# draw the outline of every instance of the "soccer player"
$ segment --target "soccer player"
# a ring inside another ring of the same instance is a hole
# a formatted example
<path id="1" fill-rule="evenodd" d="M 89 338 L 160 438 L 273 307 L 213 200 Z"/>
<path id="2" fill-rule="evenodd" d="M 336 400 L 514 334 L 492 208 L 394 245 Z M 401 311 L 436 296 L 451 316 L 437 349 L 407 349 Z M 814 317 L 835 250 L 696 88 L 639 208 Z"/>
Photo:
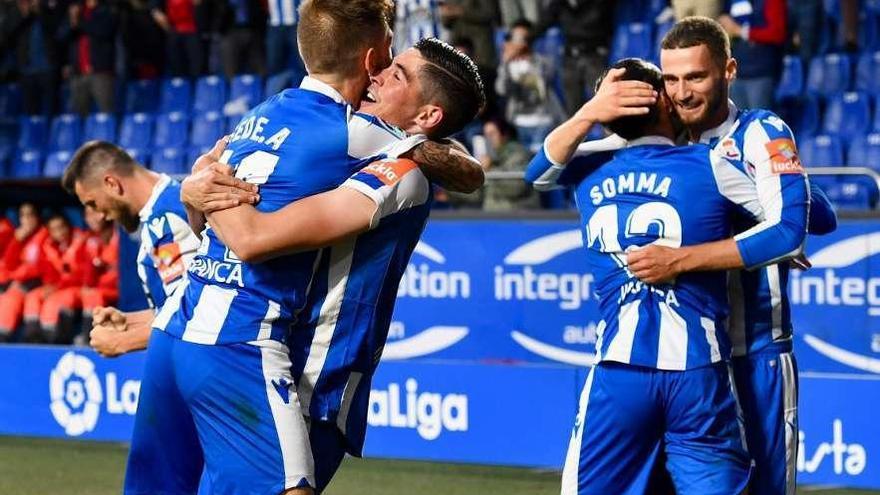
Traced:
<path id="1" fill-rule="evenodd" d="M 387 336 L 399 282 L 427 221 L 431 202 L 431 183 L 411 161 L 388 161 L 372 163 L 334 190 L 303 199 L 272 213 L 262 213 L 246 205 L 235 216 L 217 212 L 207 215 L 212 229 L 234 253 L 245 261 L 267 260 L 289 253 L 330 245 L 320 258 L 306 304 L 300 312 L 290 337 L 295 386 L 305 415 L 310 420 L 309 431 L 316 472 L 316 491 L 325 489 L 346 453 L 361 456 L 366 428 L 370 383 Z M 403 127 L 408 133 L 420 133 L 437 140 L 455 132 L 475 117 L 485 98 L 477 68 L 469 58 L 437 39 L 425 39 L 395 58 L 392 65 L 376 76 L 368 89 L 369 99 L 361 104 L 361 110 Z M 205 196 L 209 183 L 195 181 L 196 175 L 183 182 L 184 197 L 191 187 L 202 190 L 193 196 Z"/>
<path id="2" fill-rule="evenodd" d="M 307 429 L 293 385 L 286 339 L 289 328 L 307 302 L 306 297 L 321 259 L 317 251 L 308 251 L 260 263 L 244 262 L 208 227 L 186 281 L 165 304 L 156 319 L 148 351 L 125 485 L 125 493 L 188 492 L 196 489 L 203 458 L 207 478 L 217 492 L 280 493 L 311 493 L 316 481 Z M 297 89 L 284 90 L 253 109 L 237 126 L 222 160 L 234 165 L 238 177 L 260 186 L 259 211 L 273 212 L 298 199 L 332 189 L 366 165 L 381 158 L 398 156 L 424 140 L 424 135 L 407 138 L 375 118 L 354 114 L 349 103 L 359 103 L 372 73 L 390 64 L 392 2 L 373 0 L 310 0 L 301 5 L 298 32 L 300 51 L 310 74 Z M 447 146 L 443 159 L 432 162 L 441 167 L 451 157 Z M 479 169 L 472 161 L 464 162 L 468 170 Z M 241 206 L 220 213 L 237 215 Z"/>
<path id="3" fill-rule="evenodd" d="M 611 71 L 593 98 L 570 122 L 550 134 L 545 145 L 547 150 L 534 159 L 529 175 L 549 169 L 548 153 L 574 150 L 584 135 L 571 131 L 578 119 L 588 123 L 607 120 L 609 102 L 617 103 L 618 116 L 605 125 L 628 143 L 607 163 L 582 175 L 570 174 L 584 226 L 589 259 L 597 276 L 602 320 L 596 360 L 585 386 L 563 476 L 563 493 L 643 493 L 661 448 L 666 457 L 666 466 L 677 493 L 723 494 L 740 493 L 747 485 L 749 465 L 740 437 L 735 404 L 725 361 L 730 355 L 730 343 L 723 326 L 727 314 L 724 271 L 686 274 L 666 283 L 649 285 L 637 280 L 627 264 L 627 254 L 651 245 L 680 247 L 721 240 L 727 237 L 734 214 L 756 217 L 757 193 L 731 163 L 706 146 L 674 147 L 673 105 L 664 92 L 660 70 L 644 62 L 630 59 L 614 65 L 626 72 Z M 801 238 L 794 248 L 780 242 L 754 259 L 759 264 L 797 255 L 806 230 L 807 203 L 799 203 Z M 777 234 L 770 230 L 755 232 L 752 243 Z M 577 158 L 563 168 L 575 173 L 585 160 Z M 632 79 L 650 82 L 653 90 L 632 83 Z M 617 94 L 628 87 L 634 95 L 619 99 Z M 659 92 L 656 104 L 646 104 Z"/>
<path id="4" fill-rule="evenodd" d="M 62 178 L 62 184 L 71 194 L 75 194 L 84 206 L 118 223 L 128 232 L 140 232 L 137 271 L 149 306 L 146 310 L 124 313 L 112 307 L 97 307 L 92 314 L 94 327 L 90 334 L 90 345 L 103 356 L 110 357 L 145 348 L 155 313 L 185 277 L 187 267 L 200 243 L 187 222 L 186 213 L 180 200 L 180 184 L 164 174 L 159 174 L 146 169 L 133 160 L 124 150 L 109 142 L 92 141 L 85 144 L 75 153 Z"/>

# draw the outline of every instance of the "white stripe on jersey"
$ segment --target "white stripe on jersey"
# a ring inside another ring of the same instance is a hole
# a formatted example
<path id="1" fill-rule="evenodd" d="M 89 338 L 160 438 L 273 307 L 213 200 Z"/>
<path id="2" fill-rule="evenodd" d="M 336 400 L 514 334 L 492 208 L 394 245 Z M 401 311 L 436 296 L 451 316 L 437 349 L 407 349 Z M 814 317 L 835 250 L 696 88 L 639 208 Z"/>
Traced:
<path id="1" fill-rule="evenodd" d="M 164 331 L 171 317 L 179 310 L 180 304 L 189 283 L 189 280 L 185 278 L 182 283 L 178 285 L 174 293 L 169 297 L 152 322 L 152 327 L 159 329 Z"/>
<path id="2" fill-rule="evenodd" d="M 280 316 L 280 304 L 274 301 L 269 300 L 266 314 L 263 321 L 260 325 L 260 328 L 257 339 L 258 341 L 265 340 L 269 340 L 271 336 L 272 325 Z"/>
<path id="3" fill-rule="evenodd" d="M 228 289 L 213 285 L 205 285 L 194 308 L 192 317 L 187 323 L 182 337 L 184 341 L 201 344 L 211 345 L 215 344 L 233 301 L 238 294 L 236 289 Z"/>
<path id="4" fill-rule="evenodd" d="M 315 486 L 314 467 L 314 459 L 311 449 L 308 431 L 296 393 L 288 388 L 288 402 L 284 401 L 277 387 L 285 387 L 285 380 L 287 386 L 292 388 L 293 380 L 290 369 L 289 348 L 275 341 L 265 341 L 259 345 L 262 357 L 262 371 L 265 383 L 267 397 L 273 418 L 282 457 L 284 472 L 285 489 L 294 488 L 304 477 L 313 488 Z"/>
<path id="5" fill-rule="evenodd" d="M 792 353 L 788 352 L 780 354 L 780 365 L 783 382 L 783 414 L 785 437 L 786 464 L 785 487 L 785 495 L 796 495 L 796 465 L 798 442 L 798 392 Z"/>
<path id="6" fill-rule="evenodd" d="M 720 193 L 734 203 L 743 207 L 759 221 L 764 219 L 764 210 L 759 200 L 754 180 L 723 157 L 713 149 L 710 153 L 713 173 Z"/>
<path id="7" fill-rule="evenodd" d="M 687 322 L 664 301 L 659 303 L 660 317 L 657 368 L 671 370 L 686 370 L 688 343 Z"/>
<path id="8" fill-rule="evenodd" d="M 779 266 L 780 265 L 776 264 L 765 267 L 770 294 L 771 302 L 772 337 L 775 342 L 782 337 L 782 293 Z"/>
<path id="9" fill-rule="evenodd" d="M 716 333 L 717 329 L 714 321 L 705 317 L 700 318 L 702 328 L 704 328 L 707 341 L 710 347 L 710 356 L 713 363 L 721 360 L 721 355 Z"/>
<path id="10" fill-rule="evenodd" d="M 590 370 L 580 397 L 578 410 L 563 469 L 561 495 L 578 495 L 578 489 L 580 458 L 584 425 L 595 371 L 596 367 L 594 365 Z"/>
<path id="11" fill-rule="evenodd" d="M 137 256 L 137 269 L 138 277 L 141 283 L 144 293 L 147 297 L 148 303 L 152 308 L 155 304 L 149 288 L 145 261 L 151 249 L 152 243 L 148 230 L 148 226 L 146 224 L 142 224 L 140 228 L 140 243 Z"/>
<path id="12" fill-rule="evenodd" d="M 328 291 L 322 306 L 309 353 L 298 388 L 298 394 L 304 409 L 308 414 L 313 393 L 321 372 L 324 366 L 335 330 L 344 297 L 352 262 L 355 239 L 350 239 L 330 248 L 330 264 L 328 276 Z"/>
<path id="13" fill-rule="evenodd" d="M 345 435 L 348 415 L 351 407 L 354 395 L 362 378 L 363 374 L 359 372 L 351 372 L 351 373 L 342 394 L 342 399 L 336 422 L 339 429 Z"/>
<path id="14" fill-rule="evenodd" d="M 604 356 L 604 360 L 610 360 L 625 363 L 629 363 L 633 345 L 635 334 L 639 321 L 639 309 L 641 301 L 637 300 L 621 306 L 618 315 L 618 331 L 609 344 L 607 353 Z"/>

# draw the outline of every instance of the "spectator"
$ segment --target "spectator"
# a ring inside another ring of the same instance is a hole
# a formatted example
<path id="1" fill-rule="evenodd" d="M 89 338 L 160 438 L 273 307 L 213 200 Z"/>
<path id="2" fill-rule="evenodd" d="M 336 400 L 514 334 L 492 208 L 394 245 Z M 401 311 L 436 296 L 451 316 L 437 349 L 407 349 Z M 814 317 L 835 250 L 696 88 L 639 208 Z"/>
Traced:
<path id="1" fill-rule="evenodd" d="M 153 0 L 151 11 L 156 23 L 166 32 L 167 73 L 174 77 L 197 77 L 203 74 L 205 65 L 204 47 L 196 20 L 196 3 L 203 0 Z"/>
<path id="2" fill-rule="evenodd" d="M 613 28 L 614 0 L 549 0 L 543 9 L 541 18 L 533 33 L 535 38 L 542 36 L 549 27 L 558 24 L 565 39 L 564 56 L 562 67 L 562 81 L 566 114 L 573 115 L 592 94 L 593 85 L 602 73 L 606 65 L 609 43 Z"/>
<path id="3" fill-rule="evenodd" d="M 56 39 L 58 27 L 57 19 L 41 5 L 40 0 L 18 0 L 17 19 L 9 21 L 15 24 L 10 35 L 15 64 L 18 70 L 24 112 L 30 115 L 55 112 L 57 107 L 58 81 L 58 65 Z"/>
<path id="4" fill-rule="evenodd" d="M 0 217 L 0 266 L 2 266 L 2 255 L 5 251 L 6 247 L 12 239 L 15 233 L 15 228 L 11 221 L 5 217 Z M 0 285 L 0 293 L 6 287 Z"/>
<path id="5" fill-rule="evenodd" d="M 88 335 L 92 327 L 92 315 L 94 310 L 99 307 L 112 306 L 116 304 L 119 296 L 118 283 L 118 264 L 119 236 L 114 224 L 92 208 L 86 207 L 84 211 L 84 217 L 89 230 L 84 242 L 85 258 L 85 273 L 81 290 L 82 318 L 82 330 L 77 336 L 78 342 L 84 345 L 88 343 Z"/>
<path id="6" fill-rule="evenodd" d="M 303 63 L 299 55 L 296 32 L 298 19 L 298 10 L 301 0 L 268 0 L 269 13 L 266 40 L 267 70 L 269 76 L 292 70 L 292 80 L 299 81 L 306 73 Z"/>
<path id="7" fill-rule="evenodd" d="M 424 38 L 445 38 L 441 32 L 439 0 L 398 0 L 396 4 L 396 17 L 394 31 L 394 47 L 395 53 L 400 53 L 413 46 L 420 40 Z"/>
<path id="8" fill-rule="evenodd" d="M 504 172 L 523 172 L 531 159 L 531 155 L 521 143 L 517 141 L 515 129 L 508 123 L 501 119 L 487 121 L 484 126 L 484 135 L 490 153 L 478 157 L 484 168 L 487 172 L 499 171 Z M 531 209 L 539 207 L 538 197 L 520 177 L 513 179 L 497 179 L 487 180 L 483 195 L 483 209 L 487 211 L 507 211 L 521 209 Z"/>
<path id="9" fill-rule="evenodd" d="M 265 13 L 259 0 L 224 0 L 219 4 L 220 8 L 217 16 L 220 21 L 219 30 L 221 37 L 220 51 L 223 69 L 226 77 L 230 79 L 243 72 L 265 74 L 264 51 L 265 30 L 266 22 Z"/>
<path id="10" fill-rule="evenodd" d="M 738 61 L 737 78 L 731 88 L 731 97 L 738 106 L 745 108 L 770 108 L 773 103 L 774 91 L 782 63 L 784 44 L 786 40 L 786 26 L 787 14 L 785 0 L 739 0 L 718 20 L 731 38 L 732 55 Z"/>
<path id="11" fill-rule="evenodd" d="M 671 0 L 672 7 L 674 11 L 676 20 L 680 20 L 686 17 L 693 16 L 701 16 L 715 19 L 723 12 L 724 2 L 720 0 Z"/>
<path id="12" fill-rule="evenodd" d="M 858 51 L 859 15 L 859 0 L 840 0 L 840 6 L 842 18 L 842 24 L 844 49 L 850 52 L 854 52 Z"/>
<path id="13" fill-rule="evenodd" d="M 539 14 L 540 0 L 499 0 L 503 26 L 509 29 L 513 27 L 518 20 L 525 19 L 534 24 L 538 22 L 539 18 Z"/>
<path id="14" fill-rule="evenodd" d="M 111 113 L 115 111 L 114 98 L 115 94 L 114 75 L 116 22 L 109 6 L 102 0 L 86 0 L 69 5 L 68 19 L 62 28 L 60 38 L 68 43 L 69 49 L 71 101 L 74 111 L 84 116 L 90 113 L 93 100 L 101 112 Z"/>
<path id="15" fill-rule="evenodd" d="M 47 224 L 48 236 L 42 243 L 42 262 L 40 268 L 40 277 L 41 285 L 32 289 L 26 293 L 24 301 L 24 322 L 25 328 L 24 341 L 29 342 L 47 342 L 65 344 L 71 343 L 74 311 L 79 308 L 79 288 L 83 282 L 83 272 L 87 262 L 84 258 L 84 237 L 82 233 L 73 229 L 67 219 L 58 213 L 48 219 Z"/>
<path id="16" fill-rule="evenodd" d="M 818 41 L 822 18 L 822 0 L 790 0 L 788 4 L 792 26 L 792 41 L 805 67 L 816 53 L 818 46 Z"/>
<path id="17" fill-rule="evenodd" d="M 440 17 L 443 25 L 450 30 L 450 35 L 453 40 L 463 38 L 469 39 L 473 45 L 473 60 L 477 65 L 486 88 L 487 106 L 491 109 L 497 108 L 494 88 L 495 74 L 498 66 L 495 39 L 495 30 L 498 26 L 499 16 L 498 0 L 446 0 L 440 4 Z"/>
<path id="18" fill-rule="evenodd" d="M 505 117 L 515 126 L 520 140 L 533 153 L 538 151 L 550 130 L 563 120 L 564 114 L 560 103 L 553 90 L 553 62 L 531 50 L 531 32 L 532 24 L 527 20 L 521 19 L 514 23 L 507 36 L 502 53 L 502 63 L 498 70 L 498 77 L 496 81 L 496 92 L 506 99 Z"/>
<path id="19" fill-rule="evenodd" d="M 129 0 L 120 4 L 122 8 L 120 25 L 122 42 L 125 49 L 128 76 L 138 79 L 153 79 L 161 76 L 165 65 L 165 33 L 153 16 L 146 0 Z"/>
<path id="20" fill-rule="evenodd" d="M 5 341 L 12 337 L 21 322 L 26 292 L 39 285 L 42 265 L 42 244 L 48 234 L 42 225 L 36 209 L 31 203 L 24 203 L 19 208 L 19 225 L 16 229 L 13 237 L 6 248 L 3 258 L 3 269 L 0 275 L 0 284 L 8 285 L 7 289 L 0 295 L 0 341 Z"/>

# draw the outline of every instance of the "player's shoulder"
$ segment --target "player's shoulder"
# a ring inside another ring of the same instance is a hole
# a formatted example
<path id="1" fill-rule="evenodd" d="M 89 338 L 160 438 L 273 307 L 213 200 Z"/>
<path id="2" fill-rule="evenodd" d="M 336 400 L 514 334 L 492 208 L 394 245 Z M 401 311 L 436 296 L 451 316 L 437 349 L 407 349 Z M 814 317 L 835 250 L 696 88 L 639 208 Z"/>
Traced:
<path id="1" fill-rule="evenodd" d="M 401 129 L 386 122 L 374 115 L 360 112 L 353 112 L 348 121 L 348 126 L 349 132 L 355 133 L 374 134 L 396 140 L 406 139 L 407 133 Z"/>
<path id="2" fill-rule="evenodd" d="M 763 109 L 750 109 L 746 110 L 741 110 L 738 117 L 739 127 L 749 139 L 757 139 L 766 136 L 766 139 L 770 140 L 778 138 L 790 138 L 792 135 L 790 128 L 783 119 L 771 110 Z"/>

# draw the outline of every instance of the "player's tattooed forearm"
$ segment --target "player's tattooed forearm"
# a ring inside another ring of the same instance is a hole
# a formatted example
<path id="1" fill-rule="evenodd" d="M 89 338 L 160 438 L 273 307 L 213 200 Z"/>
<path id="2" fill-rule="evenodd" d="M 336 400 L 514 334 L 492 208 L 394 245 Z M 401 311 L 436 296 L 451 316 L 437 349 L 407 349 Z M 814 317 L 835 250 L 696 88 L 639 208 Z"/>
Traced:
<path id="1" fill-rule="evenodd" d="M 485 175 L 478 161 L 472 157 L 457 143 L 450 141 L 443 143 L 428 141 L 416 147 L 411 153 L 411 158 L 418 163 L 423 173 L 432 181 L 451 191 L 466 193 L 471 193 L 482 187 L 485 180 Z"/>

